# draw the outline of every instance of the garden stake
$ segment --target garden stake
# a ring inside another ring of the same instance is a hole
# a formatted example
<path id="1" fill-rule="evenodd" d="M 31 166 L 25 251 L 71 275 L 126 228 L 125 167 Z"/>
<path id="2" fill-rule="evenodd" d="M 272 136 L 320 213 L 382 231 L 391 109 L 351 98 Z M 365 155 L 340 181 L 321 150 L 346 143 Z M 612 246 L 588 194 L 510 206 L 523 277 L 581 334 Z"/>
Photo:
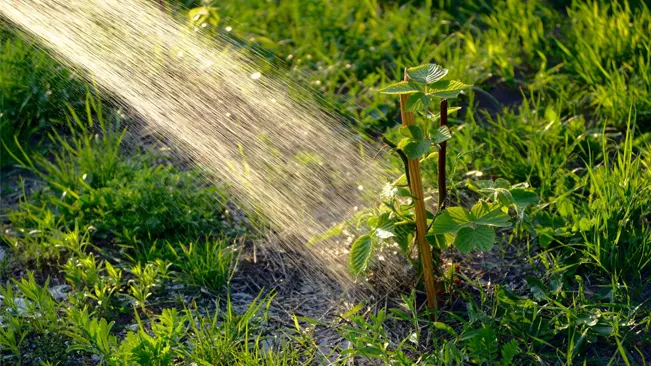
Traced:
<path id="1" fill-rule="evenodd" d="M 438 187 L 439 191 L 438 212 L 442 211 L 445 207 L 446 193 L 446 148 L 447 142 L 443 141 L 440 145 L 440 149 L 438 159 Z M 443 99 L 440 103 L 440 126 L 447 126 L 448 119 L 447 108 L 447 99 Z"/>
<path id="2" fill-rule="evenodd" d="M 427 229 L 425 208 L 419 162 L 418 158 L 408 160 L 411 191 L 414 197 L 415 205 L 416 224 L 417 228 L 416 233 L 416 238 L 419 249 L 427 296 L 428 310 L 438 310 L 438 287 L 434 276 L 434 272 L 431 249 L 425 237 Z M 407 111 L 406 106 L 408 95 L 404 94 L 400 96 L 400 105 L 401 117 L 403 126 L 414 125 L 414 114 Z M 408 77 L 405 70 L 404 80 L 407 81 Z"/>

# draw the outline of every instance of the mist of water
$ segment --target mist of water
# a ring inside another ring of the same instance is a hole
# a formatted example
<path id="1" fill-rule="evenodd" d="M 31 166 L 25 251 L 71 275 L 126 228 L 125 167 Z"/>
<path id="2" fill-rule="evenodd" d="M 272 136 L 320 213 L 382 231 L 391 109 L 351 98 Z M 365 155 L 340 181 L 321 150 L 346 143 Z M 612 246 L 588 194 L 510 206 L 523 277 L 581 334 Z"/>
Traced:
<path id="1" fill-rule="evenodd" d="M 341 126 L 341 121 L 317 107 L 315 102 L 303 97 L 290 97 L 290 86 L 282 79 L 258 73 L 254 62 L 234 49 L 227 40 L 204 38 L 171 17 L 151 2 L 140 0 L 0 0 L 0 14 L 30 34 L 62 61 L 88 75 L 104 89 L 135 110 L 149 124 L 153 125 L 191 155 L 198 165 L 235 189 L 237 198 L 245 205 L 253 208 L 269 221 L 284 243 L 307 255 L 310 262 L 305 264 L 315 272 L 323 271 L 344 285 L 352 280 L 347 273 L 345 247 L 330 240 L 308 248 L 305 243 L 311 237 L 328 230 L 331 225 L 352 213 L 360 202 L 360 194 L 375 189 L 385 181 L 373 160 L 365 159 L 360 152 L 360 146 L 371 156 L 374 150 Z"/>

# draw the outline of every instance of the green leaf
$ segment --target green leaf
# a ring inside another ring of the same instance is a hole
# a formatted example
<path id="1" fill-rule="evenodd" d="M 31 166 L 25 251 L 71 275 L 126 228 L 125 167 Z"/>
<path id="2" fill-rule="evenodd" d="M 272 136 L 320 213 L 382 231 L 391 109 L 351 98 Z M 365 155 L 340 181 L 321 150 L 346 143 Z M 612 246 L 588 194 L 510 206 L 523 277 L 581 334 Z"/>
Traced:
<path id="1" fill-rule="evenodd" d="M 383 214 L 369 218 L 368 225 L 374 229 L 374 233 L 377 238 L 382 239 L 387 239 L 394 236 L 393 230 L 394 226 L 394 222 L 390 217 L 390 213 L 386 212 Z"/>
<path id="2" fill-rule="evenodd" d="M 394 236 L 394 234 L 389 230 L 383 228 L 379 228 L 375 230 L 375 236 L 380 239 L 387 239 Z"/>
<path id="3" fill-rule="evenodd" d="M 406 111 L 414 112 L 426 110 L 432 98 L 423 93 L 419 92 L 413 94 L 408 97 L 406 104 Z"/>
<path id="4" fill-rule="evenodd" d="M 347 319 L 359 312 L 364 306 L 364 303 L 360 303 L 358 304 L 348 311 L 341 316 L 343 319 Z"/>
<path id="5" fill-rule="evenodd" d="M 450 139 L 452 137 L 449 128 L 446 126 L 442 126 L 438 128 L 432 133 L 431 139 L 433 143 L 440 143 Z"/>
<path id="6" fill-rule="evenodd" d="M 415 125 L 411 125 L 409 126 L 404 126 L 400 128 L 400 134 L 406 137 L 414 137 L 412 138 L 418 141 L 422 140 L 424 138 L 424 134 L 422 130 L 419 126 Z"/>
<path id="7" fill-rule="evenodd" d="M 451 207 L 444 210 L 444 211 L 437 215 L 432 226 L 432 234 L 439 234 L 455 232 L 466 225 L 474 221 L 474 216 L 461 207 Z"/>
<path id="8" fill-rule="evenodd" d="M 510 182 L 505 179 L 501 178 L 497 178 L 494 183 L 496 188 L 502 188 L 507 189 L 511 187 Z"/>
<path id="9" fill-rule="evenodd" d="M 538 197 L 536 193 L 522 188 L 514 188 L 509 190 L 514 201 L 517 206 L 521 208 L 525 208 L 530 205 L 538 203 Z"/>
<path id="10" fill-rule="evenodd" d="M 403 252 L 403 253 L 407 253 L 409 251 L 410 245 L 413 239 L 413 235 L 416 229 L 415 223 L 410 222 L 409 222 L 395 226 L 394 231 L 395 236 L 394 239 L 398 244 Z"/>
<path id="11" fill-rule="evenodd" d="M 437 159 L 439 154 L 438 153 L 437 151 L 433 151 L 424 158 L 421 161 L 421 163 L 428 160 Z"/>
<path id="12" fill-rule="evenodd" d="M 480 193 L 489 194 L 493 193 L 496 187 L 494 182 L 490 180 L 478 180 L 474 181 L 472 180 L 468 180 L 466 184 L 470 189 L 476 192 Z"/>
<path id="13" fill-rule="evenodd" d="M 436 121 L 440 119 L 441 114 L 439 113 L 435 114 L 429 113 L 427 116 L 427 118 L 433 121 Z M 462 109 L 460 108 L 462 107 L 451 107 L 447 109 L 448 115 L 450 115 Z"/>
<path id="14" fill-rule="evenodd" d="M 431 145 L 431 141 L 429 139 L 425 139 L 420 141 L 415 141 L 413 140 L 405 145 L 403 149 L 404 153 L 407 155 L 409 159 L 416 159 L 420 157 L 428 152 Z"/>
<path id="15" fill-rule="evenodd" d="M 407 69 L 407 74 L 410 79 L 420 83 L 430 84 L 436 82 L 448 74 L 448 70 L 439 65 L 435 64 L 427 64 Z"/>
<path id="16" fill-rule="evenodd" d="M 433 247 L 442 251 L 446 249 L 453 243 L 454 243 L 455 237 L 453 233 L 446 233 L 444 234 L 430 234 L 426 235 L 426 239 Z"/>
<path id="17" fill-rule="evenodd" d="M 456 338 L 458 338 L 459 335 L 458 334 L 450 325 L 440 322 L 433 322 L 434 327 L 440 330 L 443 330 L 450 334 L 452 336 Z"/>
<path id="18" fill-rule="evenodd" d="M 217 26 L 220 20 L 219 14 L 217 8 L 212 6 L 201 6 L 192 9 L 188 11 L 188 16 L 192 25 L 200 25 L 207 22 L 212 25 Z"/>
<path id="19" fill-rule="evenodd" d="M 327 240 L 336 236 L 340 235 L 343 229 L 343 224 L 339 224 L 335 226 L 334 226 L 326 231 L 326 232 L 317 235 L 309 239 L 307 243 L 308 246 L 311 246 L 317 243 Z"/>
<path id="20" fill-rule="evenodd" d="M 507 190 L 503 188 L 500 188 L 496 189 L 496 195 L 497 201 L 499 201 L 503 206 L 507 206 L 507 207 L 512 205 L 516 203 L 515 202 L 510 192 Z"/>
<path id="21" fill-rule="evenodd" d="M 490 204 L 483 201 L 479 201 L 472 207 L 471 212 L 475 217 L 475 223 L 481 225 L 495 226 L 502 227 L 506 227 L 510 225 L 508 221 L 511 217 L 509 215 L 503 212 L 501 206 L 498 204 Z"/>
<path id="22" fill-rule="evenodd" d="M 540 279 L 531 276 L 527 276 L 526 281 L 529 285 L 532 292 L 532 293 L 537 300 L 541 300 L 545 298 L 546 296 L 545 297 L 546 292 L 548 292 L 547 288 Z"/>
<path id="23" fill-rule="evenodd" d="M 591 328 L 594 331 L 598 334 L 602 336 L 610 336 L 612 335 L 614 330 L 613 326 L 606 324 L 602 325 L 597 325 Z"/>
<path id="24" fill-rule="evenodd" d="M 419 85 L 415 83 L 406 81 L 402 81 L 388 86 L 379 90 L 382 94 L 399 94 L 397 95 L 405 94 L 409 94 L 418 92 L 422 91 Z"/>
<path id="25" fill-rule="evenodd" d="M 371 257 L 373 248 L 373 244 L 371 238 L 369 234 L 359 237 L 353 244 L 351 250 L 350 257 L 350 261 L 353 273 L 356 275 L 358 275 L 365 269 L 369 262 Z"/>
<path id="26" fill-rule="evenodd" d="M 513 360 L 516 355 L 520 353 L 519 346 L 518 348 L 518 343 L 515 339 L 502 345 L 501 352 L 502 359 L 501 362 L 501 366 L 507 366 L 512 365 Z"/>
<path id="27" fill-rule="evenodd" d="M 480 250 L 487 251 L 493 247 L 496 235 L 494 230 L 487 226 L 479 226 L 475 228 L 465 227 L 458 231 L 455 242 L 457 249 L 462 252 L 468 252 L 475 247 Z"/>
<path id="28" fill-rule="evenodd" d="M 462 90 L 471 86 L 458 81 L 450 80 L 440 80 L 430 86 L 427 95 L 434 97 L 443 98 L 456 98 Z"/>
<path id="29" fill-rule="evenodd" d="M 365 356 L 371 358 L 381 358 L 385 356 L 386 355 L 386 351 L 374 346 L 368 346 L 360 348 L 359 352 Z"/>

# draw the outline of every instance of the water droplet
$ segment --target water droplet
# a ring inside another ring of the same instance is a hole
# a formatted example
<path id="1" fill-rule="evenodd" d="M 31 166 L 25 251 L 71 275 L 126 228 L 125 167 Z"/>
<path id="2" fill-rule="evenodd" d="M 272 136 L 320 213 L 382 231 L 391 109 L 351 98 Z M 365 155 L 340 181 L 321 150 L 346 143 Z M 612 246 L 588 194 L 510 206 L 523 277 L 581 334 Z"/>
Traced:
<path id="1" fill-rule="evenodd" d="M 260 79 L 261 75 L 261 73 L 259 72 L 255 72 L 250 75 L 251 79 L 257 80 Z"/>
<path id="2" fill-rule="evenodd" d="M 225 26 L 225 30 L 228 32 L 232 31 L 232 27 L 228 26 L 226 28 Z"/>
<path id="3" fill-rule="evenodd" d="M 358 191 L 359 189 L 360 191 L 364 189 L 365 188 L 361 185 L 359 185 L 358 187 Z"/>
<path id="4" fill-rule="evenodd" d="M 182 57 L 183 55 L 183 51 L 179 51 L 177 54 L 178 57 Z"/>

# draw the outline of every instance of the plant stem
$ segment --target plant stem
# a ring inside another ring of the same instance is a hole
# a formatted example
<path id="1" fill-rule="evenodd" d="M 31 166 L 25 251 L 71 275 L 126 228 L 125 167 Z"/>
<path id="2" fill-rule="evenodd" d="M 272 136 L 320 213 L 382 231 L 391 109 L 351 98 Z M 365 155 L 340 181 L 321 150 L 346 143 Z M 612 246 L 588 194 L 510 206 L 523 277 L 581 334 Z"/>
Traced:
<path id="1" fill-rule="evenodd" d="M 426 215 L 420 170 L 419 159 L 417 158 L 408 161 L 411 190 L 415 204 L 416 226 L 417 228 L 416 235 L 425 283 L 428 307 L 429 310 L 438 310 L 438 285 L 434 275 L 435 271 L 433 265 L 431 248 L 425 237 L 427 230 Z M 406 111 L 406 103 L 409 95 L 400 95 L 400 106 L 402 123 L 405 127 L 414 124 L 414 113 Z M 408 79 L 405 70 L 405 81 Z"/>
<path id="2" fill-rule="evenodd" d="M 443 141 L 440 145 L 440 149 L 438 159 L 438 188 L 439 192 L 438 211 L 442 211 L 445 207 L 446 195 L 447 190 L 446 187 L 446 152 L 447 142 Z M 448 122 L 447 103 L 447 99 L 443 99 L 440 103 L 440 126 L 447 126 Z"/>

